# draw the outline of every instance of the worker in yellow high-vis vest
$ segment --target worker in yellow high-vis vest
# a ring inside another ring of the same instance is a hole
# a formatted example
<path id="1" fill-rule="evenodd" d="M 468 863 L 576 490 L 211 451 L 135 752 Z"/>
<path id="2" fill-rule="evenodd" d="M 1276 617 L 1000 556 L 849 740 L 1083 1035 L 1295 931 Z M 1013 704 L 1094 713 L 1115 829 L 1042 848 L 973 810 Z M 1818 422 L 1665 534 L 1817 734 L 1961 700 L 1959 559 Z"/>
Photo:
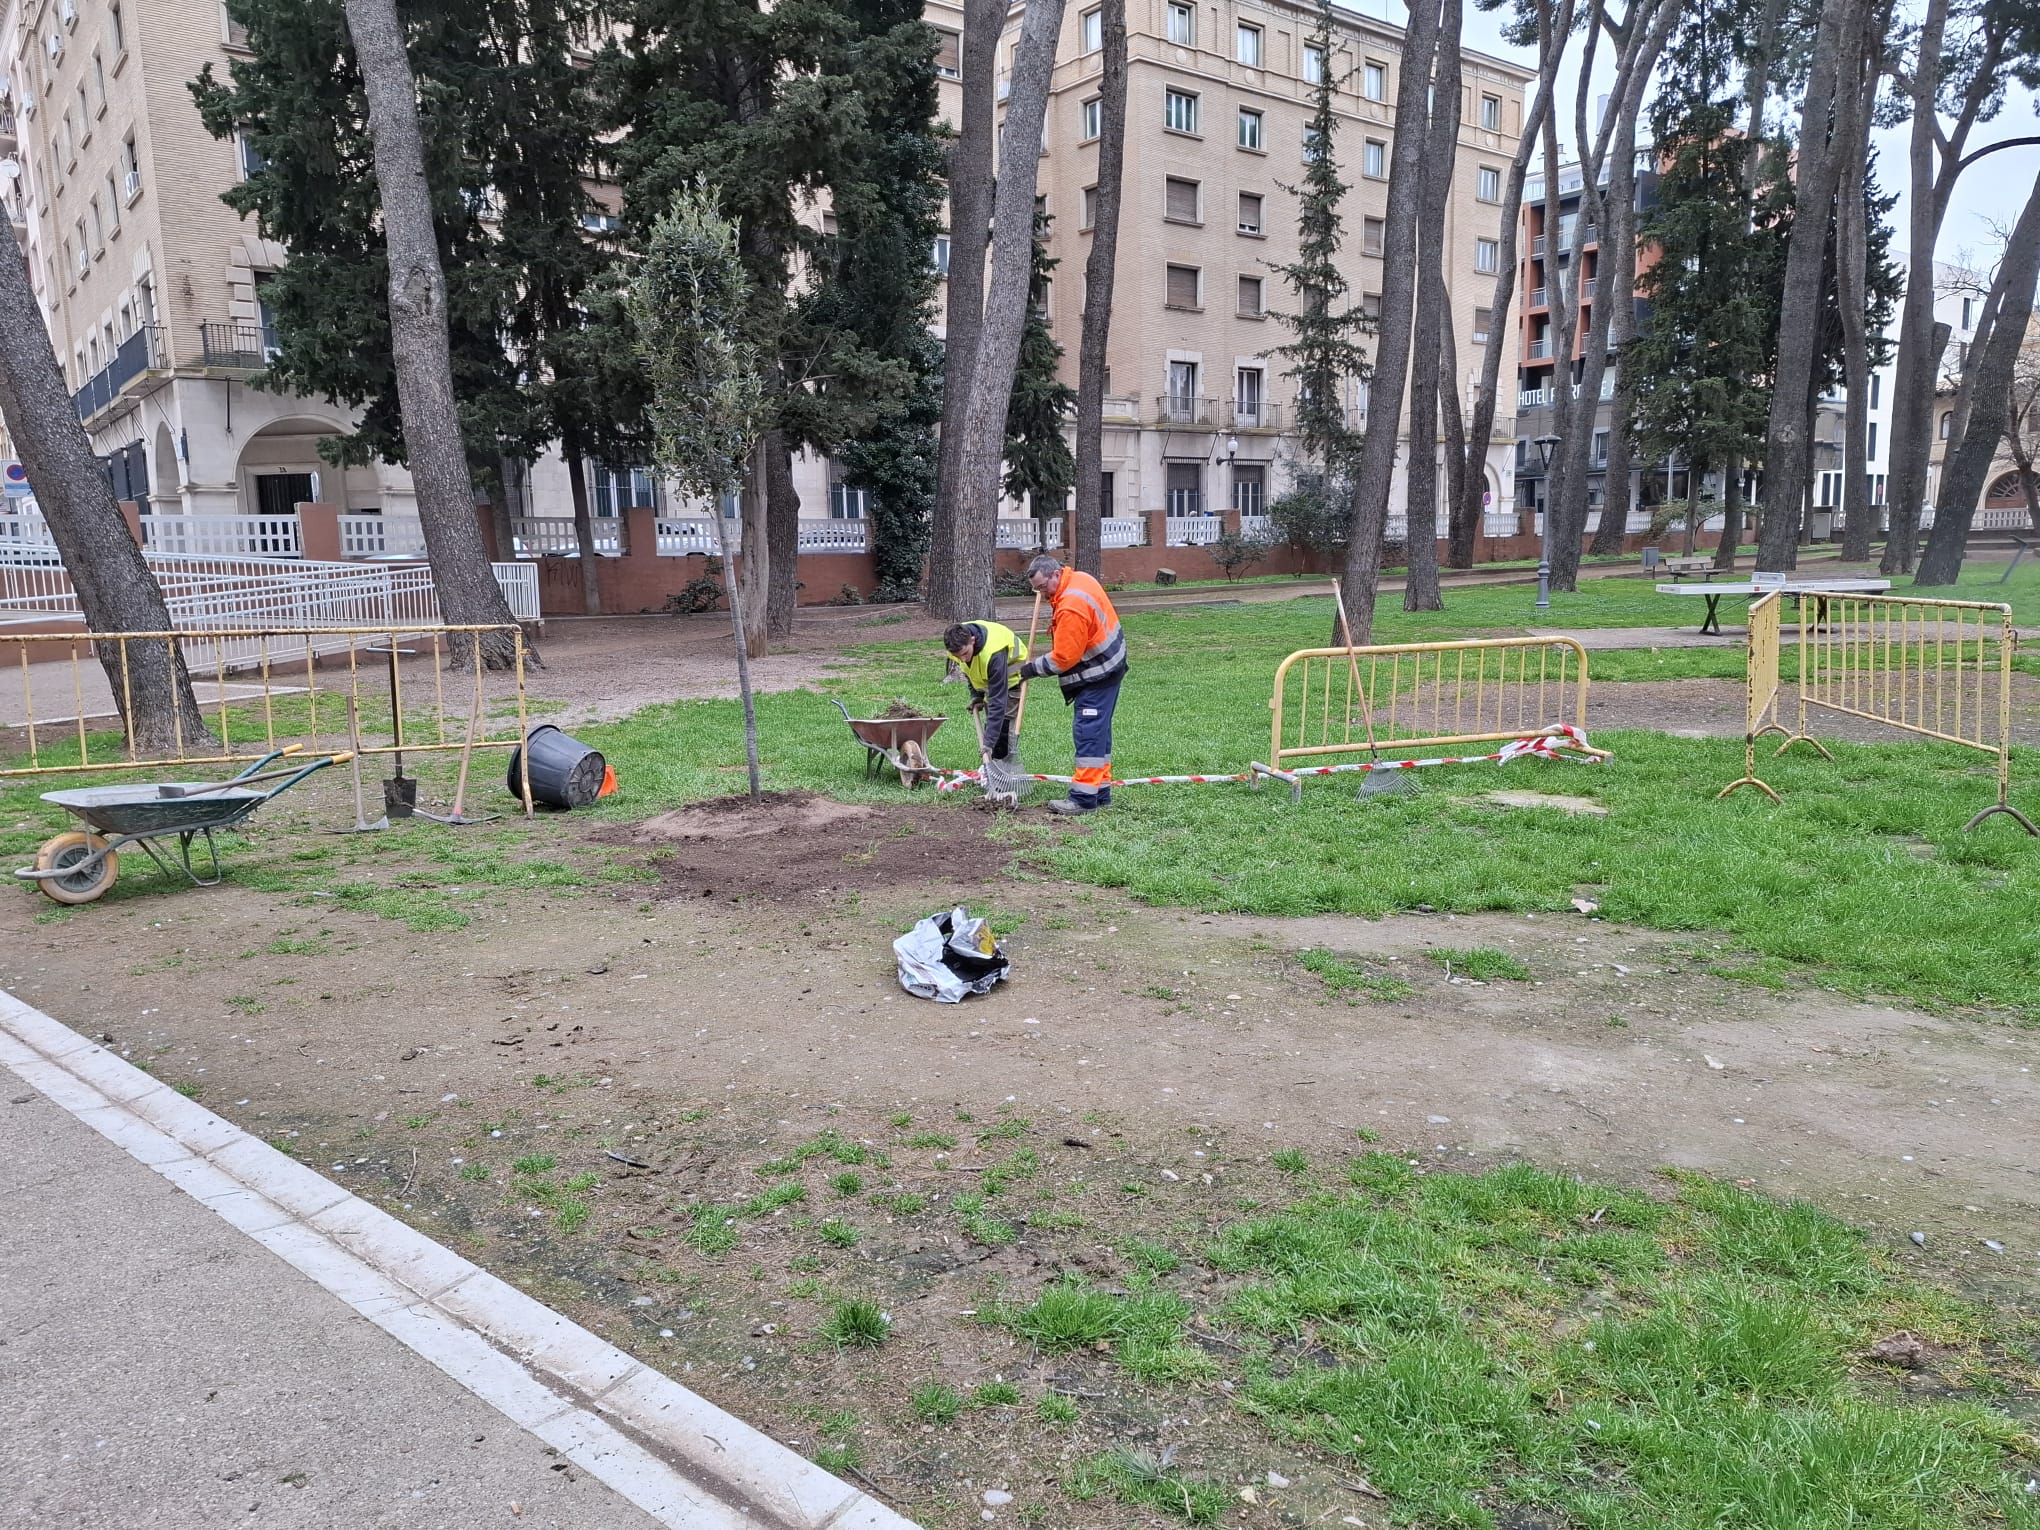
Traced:
<path id="1" fill-rule="evenodd" d="M 1027 645 L 1014 631 L 996 621 L 986 620 L 952 625 L 944 633 L 944 644 L 972 690 L 971 711 L 982 713 L 980 733 L 984 756 L 994 760 L 1007 760 L 1014 750 L 1013 729 L 1021 685 L 1020 666 L 1028 657 Z"/>

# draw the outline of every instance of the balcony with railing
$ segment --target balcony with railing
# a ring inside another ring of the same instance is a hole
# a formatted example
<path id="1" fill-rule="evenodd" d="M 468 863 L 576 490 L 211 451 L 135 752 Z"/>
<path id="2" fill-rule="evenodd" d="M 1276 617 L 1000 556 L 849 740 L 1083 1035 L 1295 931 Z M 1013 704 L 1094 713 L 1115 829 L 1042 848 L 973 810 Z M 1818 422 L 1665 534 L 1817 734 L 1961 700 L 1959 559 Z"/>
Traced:
<path id="1" fill-rule="evenodd" d="M 1236 430 L 1279 430 L 1279 407 L 1264 400 L 1255 401 L 1235 400 L 1231 403 L 1231 427 Z"/>
<path id="2" fill-rule="evenodd" d="M 135 379 L 149 371 L 163 368 L 167 363 L 162 353 L 159 325 L 150 324 L 142 326 L 118 346 L 111 361 L 92 376 L 73 396 L 80 421 L 89 421 L 112 405 Z"/>
<path id="3" fill-rule="evenodd" d="M 201 362 L 205 367 L 249 371 L 263 371 L 279 351 L 274 326 L 250 322 L 205 321 L 201 323 Z"/>
<path id="4" fill-rule="evenodd" d="M 1156 398 L 1156 423 L 1160 425 L 1209 429 L 1214 428 L 1219 417 L 1219 403 L 1216 399 L 1176 394 L 1163 394 Z"/>
<path id="5" fill-rule="evenodd" d="M 1531 341 L 1526 349 L 1526 358 L 1532 360 L 1550 360 L 1553 353 L 1553 342 L 1548 338 Z"/>
<path id="6" fill-rule="evenodd" d="M 1530 289 L 1528 304 L 1529 308 L 1542 308 L 1548 306 L 1548 290 L 1543 285 Z"/>

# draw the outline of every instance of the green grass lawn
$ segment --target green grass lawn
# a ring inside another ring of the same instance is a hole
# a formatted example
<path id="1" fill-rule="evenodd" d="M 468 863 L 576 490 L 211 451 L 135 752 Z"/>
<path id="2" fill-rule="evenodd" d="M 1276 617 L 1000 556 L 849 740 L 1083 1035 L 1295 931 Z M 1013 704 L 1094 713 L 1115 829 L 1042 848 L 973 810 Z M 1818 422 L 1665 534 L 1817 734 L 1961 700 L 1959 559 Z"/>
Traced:
<path id="1" fill-rule="evenodd" d="M 1741 773 L 1740 743 L 1621 732 L 1594 735 L 1616 757 L 1606 765 L 1463 766 L 1425 772 L 1420 795 L 1356 802 L 1352 777 L 1307 782 L 1300 806 L 1278 784 L 1123 788 L 1112 810 L 1070 835 L 1032 816 L 1002 828 L 1017 850 L 1058 875 L 1121 888 L 1155 903 L 1278 915 L 1332 912 L 1377 915 L 1423 903 L 1449 912 L 1565 910 L 1581 887 L 1593 887 L 1607 917 L 1665 930 L 1725 932 L 1772 978 L 1787 967 L 1847 993 L 1886 993 L 1926 1003 L 1999 1005 L 2040 1021 L 2040 845 L 2000 818 L 1966 835 L 1960 825 L 1994 796 L 1985 757 L 1933 744 L 1836 745 L 1832 765 L 1804 750 L 1763 764 L 1783 806 L 1748 791 L 1718 803 L 1714 793 Z M 1270 679 L 1284 654 L 1324 641 L 1331 602 L 1323 599 L 1129 614 L 1126 622 L 1133 667 L 1118 716 L 1115 764 L 1121 774 L 1235 772 L 1268 753 Z M 678 702 L 578 732 L 611 757 L 624 791 L 591 815 L 624 820 L 744 784 L 740 713 L 735 702 Z M 861 751 L 823 696 L 791 691 L 758 700 L 766 784 L 865 800 L 899 799 L 896 779 L 863 780 Z M 933 742 L 936 763 L 975 764 L 960 687 L 945 686 L 935 644 L 867 644 L 859 671 L 817 681 L 866 716 L 897 695 L 954 718 Z M 1523 627 L 1525 590 L 1465 591 L 1445 613 L 1383 612 L 1381 638 L 1414 640 Z M 1741 674 L 1734 648 L 1594 654 L 1591 668 L 1602 679 Z M 1626 581 L 1555 597 L 1552 628 L 1634 624 L 1659 596 Z M 1035 687 L 1021 751 L 1029 769 L 1067 774 L 1072 764 L 1067 712 L 1051 683 Z M 62 819 L 34 799 L 47 782 L 0 785 L 0 849 L 22 854 Z M 1609 810 L 1605 818 L 1496 807 L 1481 794 L 1505 786 L 1588 796 Z M 2040 811 L 2040 758 L 2021 750 L 2014 760 L 2014 801 Z M 2040 585 L 2040 567 L 2013 586 Z"/>

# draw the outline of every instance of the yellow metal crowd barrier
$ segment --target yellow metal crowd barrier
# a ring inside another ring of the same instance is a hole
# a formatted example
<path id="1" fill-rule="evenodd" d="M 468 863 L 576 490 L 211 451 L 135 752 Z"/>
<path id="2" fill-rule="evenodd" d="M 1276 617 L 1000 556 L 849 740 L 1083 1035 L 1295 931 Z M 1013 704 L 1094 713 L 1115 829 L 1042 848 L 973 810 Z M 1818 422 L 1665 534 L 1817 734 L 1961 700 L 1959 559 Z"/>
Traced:
<path id="1" fill-rule="evenodd" d="M 2040 829 L 2009 801 L 2012 688 L 2017 639 L 2010 606 L 1999 603 L 1918 599 L 1881 594 L 1800 596 L 1796 730 L 1788 731 L 1776 720 L 1775 701 L 1780 665 L 1776 616 L 1761 635 L 1754 604 L 1749 638 L 1750 718 L 1745 777 L 1720 794 L 1744 784 L 1756 784 L 1775 799 L 1777 794 L 1754 776 L 1754 739 L 1762 732 L 1788 733 L 1778 755 L 1802 740 L 1832 758 L 1808 729 L 1815 709 L 1849 716 L 1995 756 L 1997 800 L 1967 821 L 1965 829 L 2003 813 L 2037 836 Z M 1768 684 L 1775 704 L 1767 719 L 1759 719 L 1758 694 Z"/>
<path id="2" fill-rule="evenodd" d="M 1777 792 L 1755 774 L 1755 743 L 1758 738 L 1773 732 L 1784 734 L 1789 731 L 1778 721 L 1777 709 L 1781 688 L 1780 660 L 1783 593 L 1774 590 L 1753 601 L 1749 608 L 1746 675 L 1747 673 L 1745 773 L 1717 794 L 1717 801 L 1744 786 L 1754 786 L 1778 802 Z"/>
<path id="3" fill-rule="evenodd" d="M 205 632 L 9 633 L 0 629 L 0 778 L 50 774 L 86 774 L 154 765 L 223 765 L 261 756 L 291 742 L 347 748 L 368 756 L 515 749 L 527 733 L 525 646 L 521 627 L 425 625 L 340 628 L 251 628 Z M 174 666 L 142 661 L 146 645 L 183 656 L 207 735 L 187 736 L 181 708 L 165 704 L 162 714 L 174 719 L 169 747 L 143 747 L 126 721 L 147 698 L 135 694 L 141 672 L 151 671 L 168 687 Z M 508 634 L 514 646 L 514 664 L 501 672 L 485 668 L 482 638 Z M 467 654 L 457 671 L 448 662 L 459 650 Z"/>
<path id="4" fill-rule="evenodd" d="M 1509 638 L 1303 650 L 1287 656 L 1278 668 L 1270 704 L 1272 719 L 1271 754 L 1265 774 L 1289 778 L 1328 758 L 1532 739 L 1549 737 L 1580 741 L 1574 752 L 1598 759 L 1605 753 L 1583 746 L 1589 682 L 1586 651 L 1578 641 L 1564 637 Z"/>

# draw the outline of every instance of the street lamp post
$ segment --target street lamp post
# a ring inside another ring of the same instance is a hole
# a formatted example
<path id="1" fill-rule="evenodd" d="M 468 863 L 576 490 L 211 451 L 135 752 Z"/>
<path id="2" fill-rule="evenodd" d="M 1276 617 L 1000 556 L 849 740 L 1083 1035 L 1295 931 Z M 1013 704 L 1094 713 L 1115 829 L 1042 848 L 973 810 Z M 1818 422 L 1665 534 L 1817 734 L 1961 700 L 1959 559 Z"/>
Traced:
<path id="1" fill-rule="evenodd" d="M 1534 438 L 1533 444 L 1538 450 L 1544 470 L 1541 550 L 1538 571 L 1536 606 L 1540 609 L 1548 609 L 1550 605 L 1550 579 L 1552 522 L 1553 518 L 1550 491 L 1550 467 L 1554 450 L 1560 443 L 1558 436 L 1547 434 Z"/>

